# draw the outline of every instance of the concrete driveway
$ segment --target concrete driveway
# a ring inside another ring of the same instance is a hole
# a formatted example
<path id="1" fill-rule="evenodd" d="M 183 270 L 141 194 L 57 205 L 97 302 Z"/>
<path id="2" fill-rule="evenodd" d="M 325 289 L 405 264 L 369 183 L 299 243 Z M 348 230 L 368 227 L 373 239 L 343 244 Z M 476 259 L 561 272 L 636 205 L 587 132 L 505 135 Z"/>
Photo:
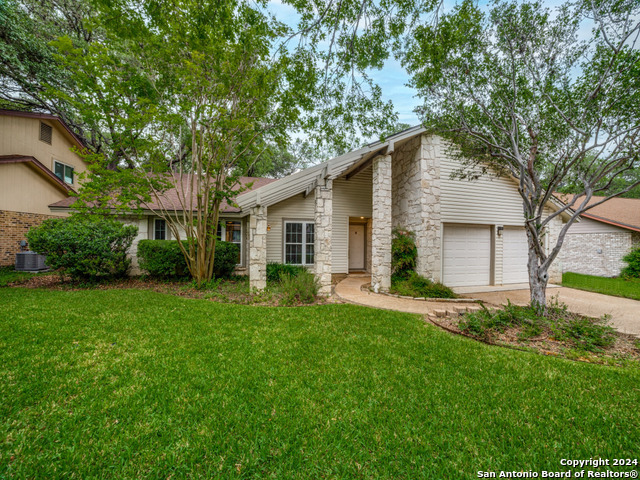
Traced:
<path id="1" fill-rule="evenodd" d="M 557 296 L 561 302 L 567 305 L 570 311 L 593 317 L 600 317 L 608 313 L 611 317 L 611 324 L 621 332 L 640 336 L 640 301 L 611 296 L 563 287 L 547 288 L 547 300 Z M 508 300 L 517 305 L 525 305 L 529 303 L 529 289 L 524 289 L 486 292 L 466 292 L 461 296 L 475 298 L 496 306 L 506 304 Z"/>

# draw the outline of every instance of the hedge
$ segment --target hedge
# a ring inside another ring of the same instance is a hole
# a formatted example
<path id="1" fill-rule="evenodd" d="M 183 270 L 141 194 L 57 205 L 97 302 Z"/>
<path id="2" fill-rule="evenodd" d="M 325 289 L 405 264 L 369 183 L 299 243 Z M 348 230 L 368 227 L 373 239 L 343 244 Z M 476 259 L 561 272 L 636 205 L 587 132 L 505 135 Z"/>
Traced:
<path id="1" fill-rule="evenodd" d="M 160 278 L 188 277 L 189 273 L 184 256 L 176 240 L 141 240 L 138 245 L 137 254 L 140 268 L 146 271 L 150 276 Z M 216 244 L 214 263 L 214 278 L 229 278 L 233 273 L 237 263 L 239 248 L 236 244 L 219 240 Z M 185 239 L 182 244 L 188 249 L 188 243 Z"/>
<path id="2" fill-rule="evenodd" d="M 38 226 L 29 230 L 27 237 L 31 250 L 46 256 L 47 265 L 51 268 L 70 275 L 75 279 L 98 280 L 103 278 L 125 276 L 128 272 L 130 262 L 127 253 L 137 232 L 137 227 L 125 225 L 114 219 L 95 216 L 77 215 L 66 218 L 48 219 Z"/>

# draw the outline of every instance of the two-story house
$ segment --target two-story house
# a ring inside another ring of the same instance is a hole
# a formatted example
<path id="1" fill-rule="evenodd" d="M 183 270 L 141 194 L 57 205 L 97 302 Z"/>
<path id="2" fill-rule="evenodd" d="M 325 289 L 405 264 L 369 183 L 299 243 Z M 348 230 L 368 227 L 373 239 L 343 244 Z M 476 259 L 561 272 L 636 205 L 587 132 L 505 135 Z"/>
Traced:
<path id="1" fill-rule="evenodd" d="M 31 227 L 39 224 L 46 219 L 58 216 L 67 216 L 68 212 L 51 212 L 49 205 L 68 197 L 79 188 L 79 175 L 86 170 L 86 164 L 77 152 L 85 148 L 82 142 L 62 120 L 52 115 L 9 110 L 0 110 L 0 265 L 14 265 L 15 254 L 20 248 L 19 244 Z"/>

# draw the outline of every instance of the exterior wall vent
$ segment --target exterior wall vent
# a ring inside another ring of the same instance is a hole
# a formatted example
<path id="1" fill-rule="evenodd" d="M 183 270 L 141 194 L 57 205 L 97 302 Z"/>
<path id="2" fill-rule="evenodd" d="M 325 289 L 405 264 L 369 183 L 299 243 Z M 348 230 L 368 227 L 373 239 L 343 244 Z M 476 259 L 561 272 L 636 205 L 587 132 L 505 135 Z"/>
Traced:
<path id="1" fill-rule="evenodd" d="M 50 145 L 52 144 L 52 127 L 42 122 L 40 124 L 40 140 Z"/>
<path id="2" fill-rule="evenodd" d="M 36 272 L 38 271 L 47 270 L 48 268 L 45 263 L 46 257 L 31 251 L 17 252 L 16 254 L 15 271 L 21 271 Z"/>

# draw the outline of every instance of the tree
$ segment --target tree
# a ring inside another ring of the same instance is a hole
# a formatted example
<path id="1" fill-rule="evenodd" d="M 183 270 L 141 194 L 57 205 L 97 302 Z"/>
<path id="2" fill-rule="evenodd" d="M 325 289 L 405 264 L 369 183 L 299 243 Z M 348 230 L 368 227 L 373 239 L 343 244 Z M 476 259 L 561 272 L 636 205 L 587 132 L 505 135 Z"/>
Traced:
<path id="1" fill-rule="evenodd" d="M 70 36 L 77 45 L 90 43 L 97 32 L 90 26 L 92 15 L 92 8 L 88 0 L 40 0 L 36 2 L 19 0 L 2 0 L 0 4 L 0 105 L 7 108 L 31 111 L 35 110 L 48 112 L 58 116 L 74 129 L 75 133 L 95 150 L 100 150 L 101 144 L 100 136 L 90 130 L 62 98 L 47 95 L 47 85 L 54 85 L 58 90 L 72 91 L 74 87 L 64 67 L 55 57 L 56 49 L 49 43 L 62 35 Z"/>
<path id="2" fill-rule="evenodd" d="M 582 213 L 602 202 L 587 205 L 593 196 L 605 192 L 608 198 L 624 193 L 639 183 L 637 178 L 613 191 L 616 180 L 639 168 L 640 56 L 638 49 L 640 3 L 629 1 L 607 2 L 596 0 L 586 0 L 562 6 L 553 13 L 539 2 L 496 1 L 486 15 L 470 1 L 464 1 L 449 14 L 441 17 L 437 26 L 424 26 L 416 30 L 404 61 L 419 92 L 426 99 L 421 111 L 426 126 L 451 142 L 451 152 L 464 163 L 460 176 L 471 177 L 480 173 L 513 176 L 518 182 L 529 246 L 528 263 L 531 303 L 545 310 L 549 267 L 557 257 L 568 229 Z M 566 183 L 579 186 L 567 202 L 552 210 L 548 208 L 558 188 Z M 550 225 L 560 214 L 569 216 L 547 251 L 544 244 Z M 594 25 L 589 41 L 579 41 L 579 30 L 587 21 Z"/>

